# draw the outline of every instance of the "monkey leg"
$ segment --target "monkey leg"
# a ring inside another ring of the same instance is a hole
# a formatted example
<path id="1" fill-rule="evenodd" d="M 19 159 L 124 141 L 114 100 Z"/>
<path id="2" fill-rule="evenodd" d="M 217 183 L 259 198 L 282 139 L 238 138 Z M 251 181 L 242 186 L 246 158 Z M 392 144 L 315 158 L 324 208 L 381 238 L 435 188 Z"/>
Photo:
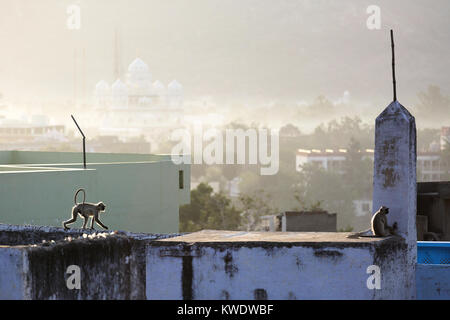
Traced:
<path id="1" fill-rule="evenodd" d="M 108 227 L 103 224 L 102 223 L 98 218 L 99 217 L 94 217 L 93 220 L 94 222 L 94 218 L 97 224 L 98 224 L 105 229 L 108 229 Z"/>
<path id="2" fill-rule="evenodd" d="M 82 228 L 85 229 L 86 227 L 86 225 L 88 221 L 88 217 L 84 216 L 83 215 L 84 222 Z"/>
<path id="3" fill-rule="evenodd" d="M 92 216 L 91 225 L 90 229 L 94 229 L 94 224 L 95 218 L 96 217 Z"/>
<path id="4" fill-rule="evenodd" d="M 64 229 L 70 229 L 67 226 L 67 224 L 71 224 L 75 222 L 77 219 L 77 214 L 75 206 L 72 210 L 72 218 L 68 220 L 63 222 L 63 225 Z"/>
<path id="5" fill-rule="evenodd" d="M 395 222 L 391 228 L 391 226 L 387 226 L 387 231 L 389 232 L 386 232 L 390 235 L 396 235 L 397 233 L 398 225 L 397 227 L 397 222 Z"/>

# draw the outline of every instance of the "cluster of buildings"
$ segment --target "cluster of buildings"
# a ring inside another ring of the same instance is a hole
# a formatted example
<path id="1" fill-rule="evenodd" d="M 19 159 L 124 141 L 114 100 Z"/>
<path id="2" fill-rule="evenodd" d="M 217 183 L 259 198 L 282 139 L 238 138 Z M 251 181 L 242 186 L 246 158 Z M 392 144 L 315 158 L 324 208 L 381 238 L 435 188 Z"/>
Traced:
<path id="1" fill-rule="evenodd" d="M 49 118 L 44 115 L 33 115 L 25 119 L 12 119 L 0 114 L 0 150 L 9 150 L 18 149 L 37 150 L 51 143 L 63 143 L 67 142 L 64 125 L 51 124 Z"/>
<path id="2" fill-rule="evenodd" d="M 447 147 L 447 143 L 450 142 L 450 127 L 441 127 L 440 143 L 436 142 L 431 143 L 427 151 L 419 151 L 417 154 L 417 179 L 421 182 L 434 182 L 444 180 L 448 172 L 448 162 L 442 157 L 442 153 Z M 327 170 L 331 170 L 342 173 L 343 171 L 343 164 L 347 158 L 347 149 L 341 148 L 339 149 L 298 149 L 296 155 L 296 171 L 301 172 L 303 164 L 311 163 L 315 163 Z M 366 149 L 360 151 L 362 159 L 369 159 L 374 160 L 374 149 Z"/>
<path id="3" fill-rule="evenodd" d="M 441 130 L 440 143 L 434 142 L 430 145 L 427 151 L 419 151 L 417 154 L 417 180 L 420 182 L 437 182 L 447 179 L 449 173 L 449 169 L 447 161 L 443 156 L 443 152 L 447 146 L 447 142 L 450 142 L 450 127 L 443 127 Z M 344 148 L 338 149 L 298 149 L 296 155 L 296 171 L 301 172 L 304 165 L 309 163 L 313 163 L 327 170 L 343 173 L 344 168 L 344 164 L 348 156 L 348 150 Z M 372 214 L 372 199 L 357 199 L 353 201 L 356 217 L 362 217 Z M 361 158 L 374 161 L 374 149 L 360 150 Z"/>
<path id="4" fill-rule="evenodd" d="M 342 173 L 343 171 L 343 164 L 347 158 L 347 149 L 340 149 L 336 150 L 330 149 L 323 150 L 313 149 L 312 150 L 298 149 L 296 156 L 296 169 L 299 173 L 302 169 L 302 166 L 307 163 L 315 163 L 317 164 L 326 170 L 333 170 Z M 417 156 L 417 160 L 418 180 L 424 182 L 442 181 L 447 173 L 448 169 L 447 163 L 442 157 L 441 149 L 437 151 L 433 151 L 419 152 Z M 370 148 L 365 150 L 361 151 L 362 158 L 370 158 L 373 162 L 373 155 L 374 151 Z"/>
<path id="5" fill-rule="evenodd" d="M 99 81 L 94 88 L 93 102 L 75 114 L 77 119 L 90 137 L 97 136 L 106 137 L 110 140 L 115 137 L 123 144 L 135 143 L 133 139 L 144 138 L 147 142 L 145 146 L 138 145 L 138 152 L 150 152 L 149 145 L 156 146 L 158 142 L 152 140 L 160 133 L 172 128 L 177 128 L 183 126 L 183 112 L 184 90 L 182 84 L 175 79 L 165 85 L 159 80 L 153 81 L 149 67 L 143 60 L 137 58 L 131 62 L 122 78 L 116 80 L 110 84 L 104 80 Z M 70 120 L 68 110 L 67 117 L 68 121 L 56 124 L 51 123 L 49 117 L 43 114 L 28 116 L 23 116 L 16 119 L 11 118 L 11 109 L 0 100 L 0 147 L 4 150 L 41 150 L 51 143 L 53 147 L 57 148 L 59 144 L 71 144 L 66 127 Z M 107 145 L 101 145 L 87 151 L 99 151 Z M 124 146 L 126 151 L 131 150 L 128 146 Z"/>

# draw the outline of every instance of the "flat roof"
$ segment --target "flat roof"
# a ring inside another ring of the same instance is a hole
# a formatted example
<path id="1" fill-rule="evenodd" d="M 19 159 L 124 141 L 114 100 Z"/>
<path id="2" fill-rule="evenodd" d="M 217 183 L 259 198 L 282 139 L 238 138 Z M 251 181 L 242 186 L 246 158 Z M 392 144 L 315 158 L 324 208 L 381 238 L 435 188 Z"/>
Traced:
<path id="1" fill-rule="evenodd" d="M 203 230 L 201 231 L 166 239 L 157 240 L 157 242 L 172 242 L 195 243 L 204 243 L 245 242 L 259 242 L 282 243 L 323 243 L 327 242 L 342 243 L 368 243 L 379 242 L 391 238 L 371 237 L 347 238 L 354 233 L 342 232 L 257 232 L 235 231 L 209 230 Z"/>

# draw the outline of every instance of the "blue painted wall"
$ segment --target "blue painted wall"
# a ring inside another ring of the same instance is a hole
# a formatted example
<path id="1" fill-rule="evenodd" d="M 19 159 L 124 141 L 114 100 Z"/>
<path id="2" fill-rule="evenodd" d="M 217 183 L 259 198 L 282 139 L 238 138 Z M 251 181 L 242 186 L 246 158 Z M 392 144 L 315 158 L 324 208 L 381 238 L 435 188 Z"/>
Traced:
<path id="1" fill-rule="evenodd" d="M 417 299 L 420 300 L 450 300 L 450 265 L 421 264 L 417 264 L 416 269 L 416 277 Z"/>

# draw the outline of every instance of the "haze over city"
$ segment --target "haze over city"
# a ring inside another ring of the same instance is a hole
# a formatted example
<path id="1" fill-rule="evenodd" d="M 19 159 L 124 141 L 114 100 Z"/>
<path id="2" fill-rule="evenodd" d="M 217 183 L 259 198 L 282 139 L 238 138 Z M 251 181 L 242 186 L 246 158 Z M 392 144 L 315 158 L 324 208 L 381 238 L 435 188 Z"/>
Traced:
<path id="1" fill-rule="evenodd" d="M 0 55 L 0 91 L 7 99 L 18 102 L 29 101 L 73 101 L 74 50 L 77 50 L 79 81 L 85 67 L 85 99 L 91 101 L 95 84 L 102 79 L 114 81 L 114 64 L 115 32 L 119 34 L 118 63 L 123 71 L 137 55 L 147 63 L 154 77 L 166 83 L 175 78 L 185 85 L 187 99 L 210 95 L 218 102 L 260 103 L 275 102 L 310 102 L 322 94 L 332 101 L 338 101 L 347 90 L 353 102 L 362 107 L 383 107 L 391 98 L 390 67 L 390 44 L 386 33 L 389 28 L 395 29 L 398 44 L 397 53 L 398 92 L 404 104 L 410 106 L 417 104 L 417 94 L 429 85 L 437 85 L 448 95 L 450 61 L 444 58 L 450 54 L 449 32 L 446 13 L 450 8 L 448 1 L 376 1 L 381 10 L 381 30 L 369 30 L 365 24 L 370 15 L 366 11 L 373 1 L 350 0 L 346 1 L 271 1 L 261 0 L 227 1 L 211 0 L 189 1 L 183 0 L 167 1 L 129 0 L 67 1 L 45 0 L 32 2 L 21 0 L 5 0 L 0 3 L 0 37 L 2 44 Z M 67 7 L 74 4 L 81 7 L 81 29 L 72 31 L 67 28 Z M 80 66 L 82 51 L 85 51 L 85 64 Z"/>
<path id="2" fill-rule="evenodd" d="M 360 1 L 305 0 L 291 1 L 248 0 L 238 1 L 203 0 L 195 1 L 117 0 L 39 1 L 5 0 L 0 3 L 0 147 L 6 150 L 79 152 L 81 136 L 69 115 L 74 115 L 87 136 L 87 152 L 141 153 L 164 154 L 193 153 L 198 149 L 184 150 L 172 138 L 177 132 L 189 132 L 192 142 L 204 140 L 193 160 L 215 159 L 219 161 L 194 161 L 192 165 L 191 188 L 195 190 L 202 182 L 209 184 L 215 192 L 225 192 L 235 204 L 238 198 L 257 193 L 261 187 L 267 194 L 267 213 L 298 208 L 319 208 L 338 213 L 338 228 L 357 227 L 366 224 L 371 203 L 374 136 L 374 120 L 393 99 L 390 29 L 394 30 L 398 100 L 415 116 L 418 130 L 419 163 L 423 166 L 418 176 L 419 181 L 437 181 L 448 174 L 438 166 L 428 164 L 445 160 L 435 152 L 444 152 L 449 137 L 450 81 L 450 48 L 447 12 L 450 7 L 449 1 Z M 252 140 L 239 151 L 254 159 L 264 151 L 256 149 L 257 133 L 267 129 L 279 131 L 280 139 L 271 135 L 267 148 L 273 177 L 261 176 L 261 163 L 255 166 L 242 157 L 244 163 L 224 162 L 225 154 L 215 147 L 213 157 L 203 154 L 212 137 L 203 138 L 208 129 L 229 130 L 253 130 Z M 358 163 L 350 163 L 343 154 L 349 150 L 360 154 Z M 350 217 L 365 216 L 360 224 Z M 195 129 L 203 126 L 204 131 L 196 136 Z M 181 226 L 186 229 L 200 227 L 194 224 Z M 343 182 L 352 190 L 338 188 Z M 319 162 L 323 167 L 308 167 Z"/>
<path id="3" fill-rule="evenodd" d="M 276 300 L 411 300 L 450 299 L 450 37 L 448 0 L 7 0 L 0 0 L 0 300 L 157 300 L 150 313 L 161 310 L 168 319 L 177 316 L 213 317 L 293 314 Z M 190 300 L 209 300 L 200 305 L 190 306 Z M 213 300 L 235 300 L 215 305 Z M 175 300 L 172 305 L 159 301 Z"/>

